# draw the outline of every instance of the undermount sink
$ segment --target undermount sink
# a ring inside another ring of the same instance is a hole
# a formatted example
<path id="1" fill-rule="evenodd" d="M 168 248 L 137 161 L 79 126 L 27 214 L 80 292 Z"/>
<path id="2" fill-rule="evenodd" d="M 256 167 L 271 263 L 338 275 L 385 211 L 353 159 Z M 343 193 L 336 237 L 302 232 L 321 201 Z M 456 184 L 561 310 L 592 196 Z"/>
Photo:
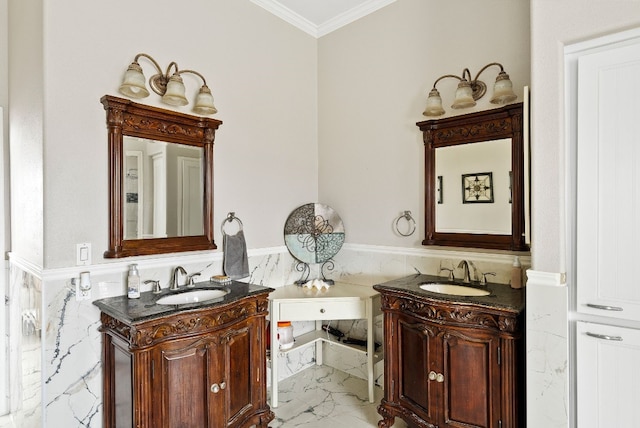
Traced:
<path id="1" fill-rule="evenodd" d="M 485 296 L 490 294 L 490 291 L 485 290 L 471 287 L 453 284 L 445 283 L 427 283 L 420 285 L 420 288 L 426 291 L 442 294 L 454 295 L 461 296 Z"/>
<path id="2" fill-rule="evenodd" d="M 225 289 L 200 289 L 196 290 L 190 291 L 164 296 L 155 303 L 163 305 L 171 305 L 190 304 L 202 302 L 222 297 L 229 293 L 229 290 Z"/>

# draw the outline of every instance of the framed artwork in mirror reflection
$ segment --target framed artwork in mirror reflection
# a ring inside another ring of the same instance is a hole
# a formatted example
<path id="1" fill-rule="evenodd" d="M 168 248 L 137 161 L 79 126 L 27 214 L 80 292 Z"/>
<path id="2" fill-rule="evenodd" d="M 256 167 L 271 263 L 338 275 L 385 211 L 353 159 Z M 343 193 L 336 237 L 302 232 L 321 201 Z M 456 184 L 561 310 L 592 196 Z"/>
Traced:
<path id="1" fill-rule="evenodd" d="M 483 173 L 462 174 L 462 196 L 464 204 L 473 203 L 494 203 L 492 172 L 481 172 Z"/>

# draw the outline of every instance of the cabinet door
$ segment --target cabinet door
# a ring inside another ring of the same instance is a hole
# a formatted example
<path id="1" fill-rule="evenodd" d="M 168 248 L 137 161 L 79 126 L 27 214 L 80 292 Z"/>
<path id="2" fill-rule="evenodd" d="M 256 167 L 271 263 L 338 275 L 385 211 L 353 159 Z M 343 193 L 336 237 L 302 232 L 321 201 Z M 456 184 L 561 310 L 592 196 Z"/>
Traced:
<path id="1" fill-rule="evenodd" d="M 398 401 L 405 407 L 409 409 L 426 421 L 433 423 L 437 420 L 438 399 L 442 396 L 437 392 L 438 385 L 433 376 L 439 372 L 438 361 L 431 357 L 438 355 L 436 330 L 426 323 L 406 317 L 399 317 L 397 329 L 398 347 L 398 354 L 395 360 L 398 361 L 397 385 L 398 391 Z"/>
<path id="2" fill-rule="evenodd" d="M 211 361 L 215 361 L 216 344 L 210 339 L 206 338 L 191 338 L 167 342 L 158 347 L 153 362 L 153 382 L 152 390 L 154 406 L 155 427 L 170 428 L 206 427 L 221 426 L 214 423 L 210 409 L 215 407 L 215 397 L 210 389 L 214 382 L 209 368 Z"/>
<path id="3" fill-rule="evenodd" d="M 225 401 L 226 427 L 241 426 L 248 415 L 254 413 L 255 406 L 260 404 L 262 398 L 257 396 L 260 392 L 259 384 L 261 379 L 265 379 L 265 374 L 261 372 L 262 368 L 258 335 L 260 331 L 256 327 L 259 323 L 255 321 L 245 321 L 222 333 L 220 337 L 220 365 L 221 373 L 220 382 L 224 382 L 225 388 L 223 397 Z"/>
<path id="4" fill-rule="evenodd" d="M 498 358 L 499 338 L 490 333 L 479 331 L 475 332 L 471 329 L 460 330 L 449 328 L 442 336 L 442 358 L 441 367 L 443 392 L 443 408 L 441 426 L 450 427 L 497 427 L 500 416 L 501 379 Z"/>
<path id="5" fill-rule="evenodd" d="M 626 83 L 636 81 L 640 73 L 640 40 L 632 44 L 624 42 L 617 46 L 581 56 L 578 61 L 578 89 L 579 107 L 578 111 L 577 172 L 577 225 L 576 260 L 577 312 L 619 318 L 640 320 L 640 295 L 630 273 L 640 257 L 640 223 L 637 218 L 640 204 L 640 156 L 637 121 L 640 116 L 640 106 L 636 101 L 640 96 L 640 86 Z"/>
<path id="6" fill-rule="evenodd" d="M 577 322 L 577 399 L 577 425 L 581 428 L 638 427 L 637 407 L 640 402 L 640 372 L 637 365 L 640 360 L 640 330 L 582 322 Z"/>

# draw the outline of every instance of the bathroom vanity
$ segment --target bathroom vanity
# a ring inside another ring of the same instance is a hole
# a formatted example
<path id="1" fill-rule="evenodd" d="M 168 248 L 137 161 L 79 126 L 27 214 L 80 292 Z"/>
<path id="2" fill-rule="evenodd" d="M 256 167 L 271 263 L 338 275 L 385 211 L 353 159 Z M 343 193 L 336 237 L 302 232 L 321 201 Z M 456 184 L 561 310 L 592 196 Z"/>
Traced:
<path id="1" fill-rule="evenodd" d="M 516 428 L 524 424 L 524 377 L 524 289 L 514 289 L 502 284 L 460 284 L 487 291 L 489 295 L 481 296 L 457 295 L 426 291 L 420 286 L 426 283 L 448 283 L 441 277 L 418 274 L 373 286 L 380 293 L 384 318 L 385 354 L 384 397 L 377 410 L 383 418 L 378 427 L 391 427 L 396 417 L 400 417 L 413 427 L 449 427 Z"/>
<path id="2" fill-rule="evenodd" d="M 228 293 L 217 299 L 178 305 L 160 305 L 157 300 L 170 294 L 217 288 L 201 283 L 192 288 L 183 287 L 177 291 L 163 290 L 161 294 L 143 293 L 139 299 L 128 299 L 126 295 L 94 301 L 101 311 L 103 351 L 104 427 L 212 427 L 257 427 L 266 428 L 274 416 L 267 403 L 266 384 L 266 347 L 265 318 L 268 311 L 268 295 L 273 289 L 255 285 L 234 282 L 225 287 Z"/>

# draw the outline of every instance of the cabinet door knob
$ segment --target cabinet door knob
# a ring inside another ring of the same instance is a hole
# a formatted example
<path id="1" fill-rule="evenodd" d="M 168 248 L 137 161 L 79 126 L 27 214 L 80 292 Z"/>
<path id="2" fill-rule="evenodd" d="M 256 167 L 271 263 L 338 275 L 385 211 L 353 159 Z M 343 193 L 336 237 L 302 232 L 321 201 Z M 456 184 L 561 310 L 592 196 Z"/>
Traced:
<path id="1" fill-rule="evenodd" d="M 429 380 L 436 380 L 437 376 L 437 373 L 434 371 L 430 371 L 428 375 Z"/>
<path id="2" fill-rule="evenodd" d="M 212 384 L 211 389 L 210 387 L 211 391 L 211 392 L 216 393 L 218 393 L 220 390 L 220 386 L 217 384 Z"/>
<path id="3" fill-rule="evenodd" d="M 225 383 L 224 381 L 220 383 L 220 389 L 224 390 L 226 387 L 226 381 Z"/>
<path id="4" fill-rule="evenodd" d="M 321 308 L 320 311 L 320 313 L 325 313 L 325 309 L 323 308 Z"/>
<path id="5" fill-rule="evenodd" d="M 438 373 L 436 377 L 436 381 L 439 383 L 440 383 L 444 382 L 444 378 L 443 374 L 439 373 Z"/>

